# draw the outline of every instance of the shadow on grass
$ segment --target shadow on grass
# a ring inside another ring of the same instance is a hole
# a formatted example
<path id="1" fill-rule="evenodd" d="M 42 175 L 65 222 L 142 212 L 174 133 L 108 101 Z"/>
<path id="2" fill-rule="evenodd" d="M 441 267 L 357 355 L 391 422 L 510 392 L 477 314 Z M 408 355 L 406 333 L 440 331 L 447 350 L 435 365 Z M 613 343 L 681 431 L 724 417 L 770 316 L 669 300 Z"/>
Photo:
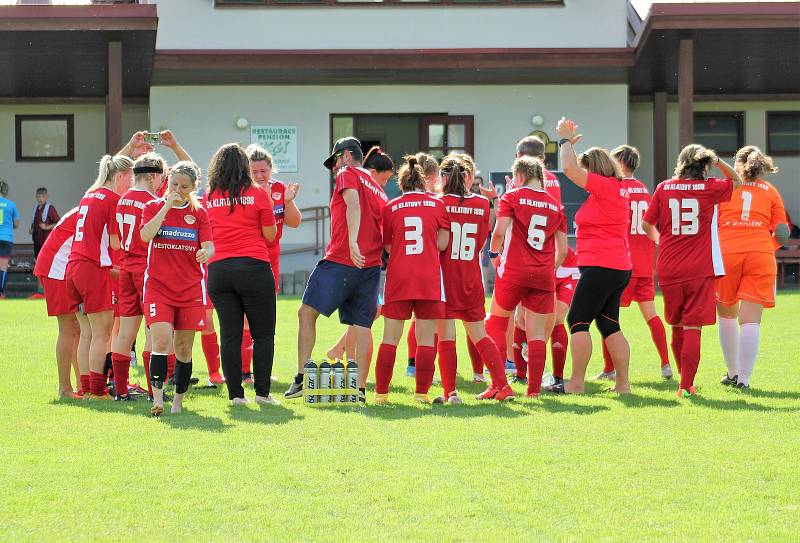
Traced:
<path id="1" fill-rule="evenodd" d="M 741 398 L 733 400 L 722 400 L 703 397 L 702 393 L 692 396 L 685 400 L 693 404 L 711 409 L 730 411 L 746 411 L 767 412 L 790 413 L 800 413 L 800 408 L 776 407 L 746 401 L 747 397 L 744 393 Z"/>
<path id="2" fill-rule="evenodd" d="M 179 414 L 170 414 L 168 409 L 158 420 L 174 429 L 181 430 L 199 430 L 209 432 L 223 432 L 235 425 L 226 424 L 221 418 L 205 416 L 193 411 L 184 404 L 183 411 Z"/>
<path id="3" fill-rule="evenodd" d="M 292 410 L 282 405 L 260 406 L 254 403 L 253 404 L 242 406 L 228 406 L 228 413 L 231 419 L 242 422 L 270 425 L 285 424 L 294 421 L 298 421 L 304 418 L 302 415 L 298 415 Z"/>
<path id="4" fill-rule="evenodd" d="M 675 393 L 677 392 L 679 380 L 662 380 L 656 381 L 635 381 L 630 384 L 633 389 L 641 387 L 659 391 L 665 391 Z"/>
<path id="5" fill-rule="evenodd" d="M 369 405 L 363 412 L 365 417 L 386 420 L 404 420 L 425 417 L 439 417 L 448 418 L 452 417 L 465 418 L 476 418 L 484 416 L 493 416 L 507 418 L 525 417 L 528 413 L 518 410 L 512 409 L 509 403 L 488 402 L 479 404 L 445 405 L 409 405 L 405 404 Z"/>

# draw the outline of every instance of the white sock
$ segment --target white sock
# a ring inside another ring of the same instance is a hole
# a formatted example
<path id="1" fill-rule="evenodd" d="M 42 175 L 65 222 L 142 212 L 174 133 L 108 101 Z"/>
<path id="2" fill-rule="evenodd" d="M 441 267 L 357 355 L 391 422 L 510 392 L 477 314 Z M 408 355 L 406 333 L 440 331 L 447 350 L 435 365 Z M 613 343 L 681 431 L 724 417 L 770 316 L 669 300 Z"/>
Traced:
<path id="1" fill-rule="evenodd" d="M 749 381 L 754 369 L 759 350 L 760 336 L 760 323 L 742 323 L 739 344 L 738 382 L 749 385 Z"/>
<path id="2" fill-rule="evenodd" d="M 739 335 L 739 326 L 737 318 L 726 318 L 720 317 L 718 323 L 718 330 L 720 342 L 724 358 L 727 368 L 727 374 L 729 378 L 733 378 L 737 373 L 738 369 Z"/>

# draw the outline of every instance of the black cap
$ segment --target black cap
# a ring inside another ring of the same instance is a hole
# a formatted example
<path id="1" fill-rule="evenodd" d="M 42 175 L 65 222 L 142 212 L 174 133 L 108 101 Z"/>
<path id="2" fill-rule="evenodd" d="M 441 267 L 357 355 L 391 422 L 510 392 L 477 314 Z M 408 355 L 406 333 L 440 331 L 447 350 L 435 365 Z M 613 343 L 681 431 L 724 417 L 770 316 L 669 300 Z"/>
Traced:
<path id="1" fill-rule="evenodd" d="M 336 155 L 340 152 L 346 150 L 361 150 L 361 142 L 356 138 L 351 136 L 349 137 L 342 138 L 335 142 L 331 154 L 323 163 L 323 164 L 327 169 L 332 170 L 336 161 Z"/>

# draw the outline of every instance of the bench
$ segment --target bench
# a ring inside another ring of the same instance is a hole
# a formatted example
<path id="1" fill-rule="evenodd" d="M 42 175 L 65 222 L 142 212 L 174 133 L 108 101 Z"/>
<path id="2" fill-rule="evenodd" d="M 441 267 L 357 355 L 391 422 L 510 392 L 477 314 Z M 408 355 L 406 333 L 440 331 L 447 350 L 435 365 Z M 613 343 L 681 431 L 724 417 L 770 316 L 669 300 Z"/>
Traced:
<path id="1" fill-rule="evenodd" d="M 798 276 L 800 276 L 800 243 L 796 240 L 790 240 L 789 244 L 788 244 L 776 252 L 776 260 L 778 269 L 779 283 L 779 288 L 784 288 L 786 271 L 787 266 L 792 265 L 798 265 Z"/>

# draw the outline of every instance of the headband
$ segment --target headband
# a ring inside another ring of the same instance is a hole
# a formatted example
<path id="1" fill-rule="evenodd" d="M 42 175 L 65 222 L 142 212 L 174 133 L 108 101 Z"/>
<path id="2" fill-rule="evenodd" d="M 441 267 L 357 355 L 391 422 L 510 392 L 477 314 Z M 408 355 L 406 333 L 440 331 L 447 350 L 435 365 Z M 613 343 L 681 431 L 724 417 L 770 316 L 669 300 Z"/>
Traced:
<path id="1" fill-rule="evenodd" d="M 161 166 L 138 166 L 133 168 L 133 173 L 135 174 L 152 173 L 156 173 L 163 174 L 163 170 Z"/>

